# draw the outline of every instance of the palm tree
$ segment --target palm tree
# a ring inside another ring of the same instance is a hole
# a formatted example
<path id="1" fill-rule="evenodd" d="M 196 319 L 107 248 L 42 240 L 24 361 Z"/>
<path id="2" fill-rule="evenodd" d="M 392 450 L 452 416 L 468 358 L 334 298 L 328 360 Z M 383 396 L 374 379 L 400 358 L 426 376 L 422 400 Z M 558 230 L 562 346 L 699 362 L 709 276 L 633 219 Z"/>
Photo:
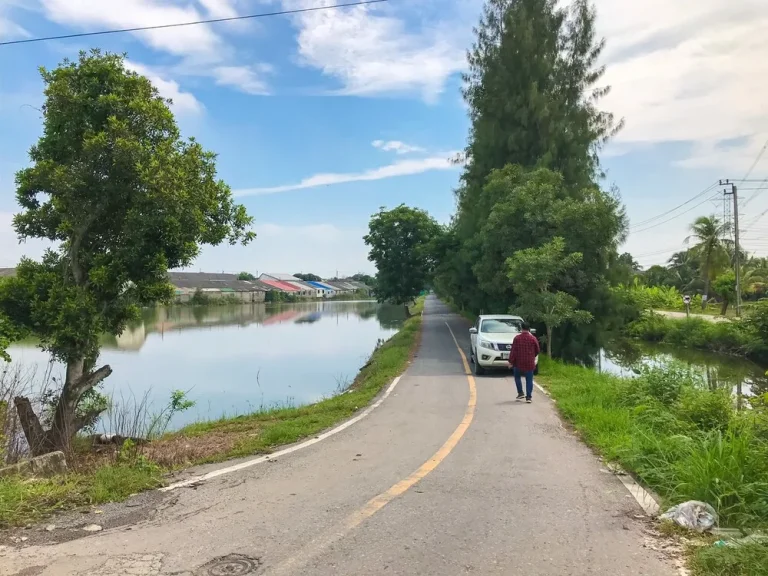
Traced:
<path id="1" fill-rule="evenodd" d="M 673 285 L 682 292 L 699 289 L 701 281 L 698 274 L 699 266 L 699 257 L 690 250 L 678 252 L 672 255 L 668 261 L 668 268 L 672 273 Z"/>
<path id="2" fill-rule="evenodd" d="M 691 249 L 700 259 L 701 265 L 700 271 L 704 281 L 704 294 L 708 296 L 711 281 L 716 272 L 730 261 L 729 255 L 726 246 L 729 242 L 724 238 L 730 230 L 730 225 L 721 221 L 713 215 L 708 217 L 704 216 L 697 218 L 691 226 L 691 235 L 684 240 L 687 245 L 692 240 L 697 241 Z M 703 299 L 702 308 L 707 304 Z"/>

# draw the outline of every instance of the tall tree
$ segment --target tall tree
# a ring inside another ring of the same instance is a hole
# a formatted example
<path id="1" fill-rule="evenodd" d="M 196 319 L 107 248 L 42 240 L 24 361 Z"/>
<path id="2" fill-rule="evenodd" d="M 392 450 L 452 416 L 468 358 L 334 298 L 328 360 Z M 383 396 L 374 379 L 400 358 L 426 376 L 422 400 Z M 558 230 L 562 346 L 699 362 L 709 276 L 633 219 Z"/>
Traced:
<path id="1" fill-rule="evenodd" d="M 401 205 L 391 210 L 382 207 L 370 220 L 368 233 L 364 238 L 365 243 L 370 247 L 369 258 L 377 266 L 377 296 L 380 300 L 404 305 L 408 314 L 408 305 L 427 285 L 431 278 L 434 265 L 434 242 L 441 232 L 440 225 L 423 210 Z"/>
<path id="2" fill-rule="evenodd" d="M 93 51 L 81 53 L 77 62 L 65 61 L 53 70 L 41 69 L 46 99 L 43 107 L 44 133 L 30 151 L 31 166 L 17 173 L 17 200 L 22 210 L 14 217 L 14 227 L 20 238 L 43 238 L 59 244 L 47 252 L 40 263 L 23 258 L 14 277 L 0 284 L 0 309 L 17 329 L 35 334 L 44 350 L 66 365 L 66 375 L 47 431 L 25 397 L 14 400 L 33 454 L 68 448 L 76 431 L 99 415 L 80 411 L 82 399 L 113 371 L 107 364 L 97 368 L 101 334 L 119 335 L 129 321 L 138 317 L 139 306 L 172 299 L 166 270 L 189 265 L 198 254 L 200 244 L 246 243 L 254 237 L 245 208 L 233 202 L 230 187 L 216 177 L 215 156 L 194 140 L 182 140 L 168 101 L 162 97 L 147 78 L 126 70 L 123 56 Z"/>
<path id="3" fill-rule="evenodd" d="M 555 281 L 562 275 L 580 266 L 583 256 L 580 252 L 567 253 L 564 239 L 556 236 L 553 240 L 537 248 L 531 248 L 518 251 L 506 261 L 506 272 L 519 296 L 517 305 L 512 309 L 525 317 L 544 323 L 547 331 L 547 353 L 551 358 L 553 343 L 553 330 L 568 322 L 577 324 L 590 322 L 593 318 L 590 312 L 578 309 L 579 301 L 573 295 L 554 289 Z"/>
<path id="4" fill-rule="evenodd" d="M 294 274 L 294 276 L 304 281 L 313 281 L 318 282 L 322 280 L 321 277 L 311 273 L 296 273 L 298 274 Z"/>
<path id="5" fill-rule="evenodd" d="M 518 250 L 533 247 L 558 235 L 566 236 L 567 250 L 584 252 L 583 261 L 558 287 L 574 296 L 598 318 L 604 318 L 610 311 L 608 270 L 627 227 L 617 194 L 596 189 L 601 172 L 597 155 L 602 145 L 622 124 L 596 106 L 608 90 L 600 85 L 604 69 L 597 64 L 604 45 L 595 33 L 595 13 L 588 0 L 578 0 L 561 9 L 555 0 L 486 0 L 482 17 L 475 31 L 475 41 L 468 54 L 469 69 L 464 78 L 464 97 L 468 105 L 471 124 L 461 183 L 456 191 L 457 213 L 443 244 L 435 286 L 458 305 L 476 312 L 506 309 L 518 298 L 499 264 Z M 565 204 L 587 218 L 577 225 L 585 233 L 592 215 L 599 214 L 608 227 L 596 229 L 598 235 L 592 238 L 568 231 L 563 221 Z M 568 343 L 595 342 L 600 328 L 570 325 L 560 333 Z M 525 210 L 516 215 L 515 208 Z"/>
<path id="6" fill-rule="evenodd" d="M 729 230 L 729 225 L 719 220 L 715 215 L 710 216 L 702 216 L 696 219 L 690 228 L 691 234 L 685 240 L 686 244 L 695 242 L 691 249 L 699 257 L 701 266 L 700 272 L 704 283 L 704 294 L 709 296 L 710 284 L 717 272 L 725 267 L 730 260 L 724 239 Z M 706 301 L 702 300 L 702 308 L 706 306 Z"/>

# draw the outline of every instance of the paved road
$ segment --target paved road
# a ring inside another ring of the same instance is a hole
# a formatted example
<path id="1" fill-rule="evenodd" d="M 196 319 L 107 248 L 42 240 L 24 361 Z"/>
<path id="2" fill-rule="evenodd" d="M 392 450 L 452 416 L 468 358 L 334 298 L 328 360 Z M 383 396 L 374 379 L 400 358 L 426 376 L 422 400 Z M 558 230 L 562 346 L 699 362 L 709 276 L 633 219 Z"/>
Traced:
<path id="1" fill-rule="evenodd" d="M 729 318 L 721 316 L 715 316 L 704 314 L 691 313 L 689 317 L 701 319 L 712 322 L 726 322 L 731 320 Z M 666 317 L 676 319 L 684 319 L 688 317 L 685 312 L 667 311 L 656 310 L 654 312 Z"/>
<path id="2" fill-rule="evenodd" d="M 56 545 L 37 545 L 0 552 L 0 575 L 51 576 L 294 574 L 319 576 L 404 575 L 553 575 L 670 576 L 676 573 L 668 562 L 643 545 L 647 538 L 639 507 L 616 478 L 601 471 L 596 458 L 561 426 L 550 401 L 539 393 L 531 406 L 514 402 L 513 384 L 505 376 L 478 378 L 474 389 L 448 325 L 465 351 L 468 347 L 467 324 L 432 298 L 426 305 L 422 345 L 416 359 L 390 396 L 366 418 L 322 442 L 267 463 L 219 477 L 201 485 L 151 497 L 158 511 L 147 520 Z M 228 564 L 215 566 L 216 558 L 229 555 Z"/>

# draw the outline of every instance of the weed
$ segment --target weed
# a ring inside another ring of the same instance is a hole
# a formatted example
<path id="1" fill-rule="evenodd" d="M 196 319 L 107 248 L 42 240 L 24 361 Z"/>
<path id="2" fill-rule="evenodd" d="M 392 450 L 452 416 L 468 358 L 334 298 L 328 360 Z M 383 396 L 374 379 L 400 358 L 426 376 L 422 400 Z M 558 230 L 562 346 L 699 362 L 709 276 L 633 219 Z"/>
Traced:
<path id="1" fill-rule="evenodd" d="M 768 572 L 768 547 L 764 544 L 753 543 L 739 546 L 731 546 L 717 547 L 713 546 L 699 547 L 689 551 L 689 565 L 693 576 L 765 576 Z"/>

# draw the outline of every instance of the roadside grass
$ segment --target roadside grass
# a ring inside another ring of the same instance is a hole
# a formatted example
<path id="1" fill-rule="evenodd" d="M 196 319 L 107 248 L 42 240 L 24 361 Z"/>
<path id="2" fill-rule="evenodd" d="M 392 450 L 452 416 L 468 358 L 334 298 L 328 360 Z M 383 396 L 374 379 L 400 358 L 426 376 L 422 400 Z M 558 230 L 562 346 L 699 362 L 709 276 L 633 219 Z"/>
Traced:
<path id="1" fill-rule="evenodd" d="M 135 493 L 162 486 L 163 473 L 158 466 L 138 466 L 130 464 L 111 464 L 102 466 L 90 474 L 76 473 L 45 479 L 37 479 L 31 480 L 14 477 L 0 479 L 0 529 L 33 524 L 55 513 L 83 506 L 96 505 L 108 502 L 123 500 Z"/>
<path id="2" fill-rule="evenodd" d="M 628 379 L 598 373 L 591 369 L 542 358 L 539 380 L 552 395 L 561 414 L 571 423 L 582 438 L 607 460 L 619 463 L 662 499 L 662 507 L 690 500 L 700 500 L 711 504 L 718 511 L 721 526 L 737 527 L 748 531 L 768 528 L 768 413 L 763 402 L 755 402 L 753 409 L 737 412 L 728 390 L 709 390 L 701 379 L 684 365 L 645 369 L 638 378 Z M 758 571 L 765 546 L 756 548 L 706 547 L 693 552 L 690 561 L 701 576 L 756 574 L 768 574 Z"/>
<path id="3" fill-rule="evenodd" d="M 695 547 L 690 550 L 688 556 L 688 566 L 693 576 L 765 576 L 768 572 L 768 545 L 753 543 L 739 546 L 717 547 L 711 546 Z"/>
<path id="4" fill-rule="evenodd" d="M 99 458 L 83 457 L 75 464 L 73 473 L 48 479 L 0 478 L 0 528 L 23 526 L 37 522 L 57 512 L 79 507 L 123 500 L 135 493 L 161 486 L 166 472 L 194 465 L 271 452 L 276 447 L 296 442 L 315 435 L 350 417 L 373 400 L 387 384 L 404 371 L 418 344 L 424 298 L 419 298 L 411 309 L 412 315 L 396 334 L 377 349 L 348 388 L 336 395 L 307 406 L 274 408 L 247 415 L 193 424 L 141 447 L 126 444 Z"/>

